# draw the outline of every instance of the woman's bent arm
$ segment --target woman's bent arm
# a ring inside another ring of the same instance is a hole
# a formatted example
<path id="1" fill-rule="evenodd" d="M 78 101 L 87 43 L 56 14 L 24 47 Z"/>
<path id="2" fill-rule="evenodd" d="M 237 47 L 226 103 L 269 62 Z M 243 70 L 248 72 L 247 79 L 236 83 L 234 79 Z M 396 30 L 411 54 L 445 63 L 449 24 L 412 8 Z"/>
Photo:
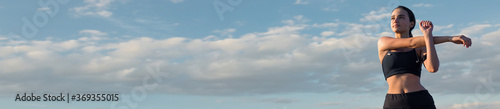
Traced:
<path id="1" fill-rule="evenodd" d="M 428 21 L 424 21 L 420 22 L 420 28 L 423 33 L 424 33 L 424 38 L 426 50 L 427 55 L 426 58 L 427 58 L 424 62 L 425 67 L 429 72 L 433 73 L 438 71 L 439 65 L 439 61 L 436 50 L 434 44 L 434 39 L 432 35 L 433 26 L 432 22 Z"/>

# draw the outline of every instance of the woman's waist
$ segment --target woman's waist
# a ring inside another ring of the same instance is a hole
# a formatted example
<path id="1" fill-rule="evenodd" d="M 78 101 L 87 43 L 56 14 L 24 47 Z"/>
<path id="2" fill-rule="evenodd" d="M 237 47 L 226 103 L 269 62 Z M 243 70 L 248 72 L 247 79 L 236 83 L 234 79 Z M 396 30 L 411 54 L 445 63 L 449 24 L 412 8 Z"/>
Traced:
<path id="1" fill-rule="evenodd" d="M 388 93 L 392 94 L 405 93 L 420 91 L 426 89 L 421 85 L 420 80 L 420 79 L 418 76 L 411 74 L 397 74 L 399 75 L 394 75 L 386 79 L 389 86 Z"/>

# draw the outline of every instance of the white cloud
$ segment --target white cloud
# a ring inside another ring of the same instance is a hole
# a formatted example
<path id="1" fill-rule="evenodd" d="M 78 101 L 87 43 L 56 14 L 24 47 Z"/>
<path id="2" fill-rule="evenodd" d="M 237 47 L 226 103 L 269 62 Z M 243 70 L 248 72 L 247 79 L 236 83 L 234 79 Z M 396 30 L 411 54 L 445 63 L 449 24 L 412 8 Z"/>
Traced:
<path id="1" fill-rule="evenodd" d="M 478 103 L 472 103 L 460 104 L 456 104 L 452 105 L 449 109 L 498 109 L 496 108 L 500 107 L 500 102 L 484 103 L 476 102 Z"/>
<path id="2" fill-rule="evenodd" d="M 480 39 L 485 42 L 482 43 L 488 45 L 499 45 L 500 41 L 500 29 L 498 30 L 497 30 L 493 32 L 487 33 L 483 35 L 482 35 Z"/>
<path id="3" fill-rule="evenodd" d="M 331 84 L 344 83 L 350 80 L 335 80 L 330 74 L 352 75 L 348 73 L 342 73 L 347 68 L 342 46 L 352 46 L 351 42 L 355 42 L 357 36 L 349 36 L 340 39 L 332 38 L 312 40 L 306 36 L 301 35 L 299 31 L 306 28 L 317 28 L 304 24 L 299 25 L 288 25 L 280 27 L 270 27 L 268 31 L 248 33 L 237 38 L 205 39 L 193 39 L 179 38 L 155 39 L 147 37 L 143 37 L 117 42 L 97 42 L 93 44 L 86 44 L 86 40 L 69 40 L 57 42 L 47 41 L 31 41 L 18 47 L 19 51 L 16 57 L 4 56 L 0 62 L 0 71 L 9 74 L 18 74 L 20 78 L 25 78 L 35 80 L 51 80 L 59 82 L 45 81 L 36 84 L 8 79 L 14 75 L 7 76 L 3 74 L 0 86 L 5 86 L 13 84 L 20 84 L 20 88 L 9 90 L 16 91 L 28 88 L 56 89 L 70 85 L 78 85 L 84 88 L 99 86 L 105 90 L 126 90 L 133 86 L 127 83 L 140 81 L 145 71 L 143 66 L 153 63 L 162 63 L 161 68 L 163 72 L 173 73 L 172 82 L 163 83 L 156 92 L 169 93 L 217 95 L 237 94 L 242 92 L 249 93 L 314 92 L 348 90 L 357 90 L 352 88 L 345 88 L 339 89 L 333 86 L 327 86 L 323 84 Z M 109 34 L 95 30 L 82 30 L 80 35 L 85 37 L 92 36 L 104 36 Z M 270 102 L 281 103 L 289 103 L 295 101 L 286 99 L 265 99 Z M 334 71 L 332 65 L 344 70 Z M 368 38 L 368 42 L 374 42 L 377 38 Z M 351 54 L 355 58 L 364 54 Z M 320 84 L 310 81 L 320 79 Z M 43 74 L 34 72 L 49 72 L 50 74 Z M 224 31 L 234 32 L 233 28 Z M 50 87 L 39 84 L 52 84 Z M 364 84 L 361 80 L 356 86 Z M 300 16 L 293 19 L 305 19 Z M 374 63 L 367 62 L 366 66 Z M 182 82 L 180 85 L 173 81 Z M 318 25 L 332 25 L 327 23 Z M 362 48 L 372 46 L 358 46 Z M 87 81 L 100 81 L 90 83 Z M 366 76 L 358 76 L 362 79 Z M 356 70 L 356 72 L 367 70 Z M 359 61 L 355 59 L 351 61 Z"/>
<path id="4" fill-rule="evenodd" d="M 433 7 L 433 5 L 432 4 L 428 4 L 421 3 L 412 5 L 414 7 Z"/>
<path id="5" fill-rule="evenodd" d="M 299 30 L 301 30 L 305 28 L 306 27 L 296 26 L 285 26 L 281 27 L 273 27 L 269 29 L 266 33 L 262 33 L 267 35 L 272 34 L 279 34 L 283 33 L 286 34 L 295 32 L 295 33 Z"/>
<path id="6" fill-rule="evenodd" d="M 320 35 L 324 37 L 333 35 L 335 32 L 331 31 L 323 31 Z"/>
<path id="7" fill-rule="evenodd" d="M 80 41 L 95 41 L 103 39 L 105 39 L 101 36 L 105 36 L 108 34 L 97 30 L 93 30 L 87 29 L 85 30 L 83 30 L 79 31 L 79 34 L 85 37 L 81 37 L 77 39 Z"/>
<path id="8" fill-rule="evenodd" d="M 106 33 L 104 33 L 100 31 L 96 30 L 92 30 L 86 29 L 87 30 L 82 30 L 78 32 L 81 34 L 86 34 L 92 36 L 103 36 L 108 34 Z"/>
<path id="9" fill-rule="evenodd" d="M 36 9 L 39 11 L 43 11 L 50 10 L 50 8 L 48 7 L 43 7 Z"/>
<path id="10" fill-rule="evenodd" d="M 230 29 L 216 30 L 215 30 L 212 32 L 220 34 L 221 36 L 225 36 L 232 37 L 232 33 L 236 32 L 236 29 L 232 28 L 228 28 Z"/>
<path id="11" fill-rule="evenodd" d="M 313 24 L 312 27 L 324 28 L 331 27 L 335 27 L 339 26 L 339 23 L 325 23 L 321 24 Z"/>
<path id="12" fill-rule="evenodd" d="M 109 9 L 111 3 L 116 1 L 114 0 L 84 0 L 85 6 L 77 7 L 70 9 L 70 11 L 72 11 L 74 15 L 75 16 L 79 17 L 80 16 L 92 16 L 109 17 L 113 15 L 113 13 L 107 10 Z"/>
<path id="13" fill-rule="evenodd" d="M 4 37 L 0 37 L 0 41 L 3 40 L 8 40 L 10 38 Z"/>
<path id="14" fill-rule="evenodd" d="M 343 5 L 346 0 L 330 0 L 328 1 L 314 1 L 317 2 L 321 2 L 322 6 L 320 6 L 321 10 L 331 12 L 337 12 L 341 9 L 343 9 Z"/>
<path id="15" fill-rule="evenodd" d="M 180 3 L 184 1 L 185 0 L 169 0 L 173 3 Z"/>
<path id="16" fill-rule="evenodd" d="M 434 30 L 435 31 L 439 31 L 447 29 L 451 29 L 454 25 L 452 24 L 448 24 L 450 25 L 443 26 L 435 25 Z M 416 29 L 416 28 L 415 27 L 415 29 Z"/>
<path id="17" fill-rule="evenodd" d="M 109 11 L 103 10 L 104 11 L 100 11 L 96 12 L 96 15 L 100 16 L 107 17 L 111 16 L 113 13 Z"/>
<path id="18" fill-rule="evenodd" d="M 325 7 L 323 8 L 322 9 L 322 10 L 327 11 L 336 12 L 340 10 L 334 7 Z"/>
<path id="19" fill-rule="evenodd" d="M 297 4 L 304 5 L 309 3 L 306 1 L 300 0 L 296 0 L 294 4 Z"/>
<path id="20" fill-rule="evenodd" d="M 368 13 L 361 14 L 364 16 L 364 17 L 359 20 L 363 22 L 370 21 L 374 21 L 385 20 L 389 20 L 391 13 L 386 7 L 383 7 L 378 10 L 376 11 L 371 11 Z"/>
<path id="21" fill-rule="evenodd" d="M 310 21 L 309 19 L 304 18 L 304 16 L 302 15 L 298 15 L 293 17 L 295 18 L 293 19 L 284 20 L 280 21 L 284 24 L 289 25 L 302 25 Z"/>
<path id="22" fill-rule="evenodd" d="M 383 32 L 377 35 L 378 36 L 392 36 L 396 33 L 392 32 Z"/>
<path id="23" fill-rule="evenodd" d="M 31 51 L 26 53 L 27 57 L 32 58 L 38 60 L 48 59 L 49 57 L 50 55 L 51 57 L 51 52 L 49 51 L 45 51 L 45 50 L 43 51 Z"/>
<path id="24" fill-rule="evenodd" d="M 115 76 L 116 76 L 120 78 L 127 78 L 125 77 L 129 75 L 136 70 L 134 69 L 136 68 L 131 68 L 127 69 L 124 69 L 118 72 L 117 75 L 112 75 Z"/>
<path id="25" fill-rule="evenodd" d="M 60 43 L 60 45 L 58 46 L 62 47 L 60 48 L 69 49 L 67 50 L 79 47 L 80 44 L 79 43 L 77 40 L 69 40 L 67 41 L 63 41 L 65 42 Z"/>
<path id="26" fill-rule="evenodd" d="M 470 36 L 474 36 L 482 33 L 484 29 L 492 27 L 492 25 L 488 24 L 476 24 L 478 25 L 473 25 L 469 27 L 465 28 L 460 31 L 460 34 L 462 34 Z"/>
<path id="27" fill-rule="evenodd" d="M 445 26 L 435 25 L 433 32 L 434 30 L 434 33 L 438 33 L 439 31 L 439 34 L 456 34 L 456 29 L 453 29 L 454 25 L 452 24 L 450 24 Z M 413 29 L 420 32 L 420 30 L 418 26 Z"/>

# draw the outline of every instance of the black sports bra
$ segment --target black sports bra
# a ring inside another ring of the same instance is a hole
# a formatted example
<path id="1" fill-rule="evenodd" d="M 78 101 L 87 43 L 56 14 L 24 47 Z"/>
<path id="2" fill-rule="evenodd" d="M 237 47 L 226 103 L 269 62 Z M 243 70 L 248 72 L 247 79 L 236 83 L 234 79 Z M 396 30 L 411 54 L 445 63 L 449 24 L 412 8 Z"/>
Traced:
<path id="1" fill-rule="evenodd" d="M 386 79 L 391 76 L 398 74 L 409 73 L 413 74 L 419 77 L 421 76 L 421 70 L 422 62 L 426 59 L 421 60 L 417 54 L 415 49 L 412 50 L 407 52 L 392 52 L 388 51 L 386 55 L 383 59 L 382 64 L 383 71 L 385 78 Z"/>

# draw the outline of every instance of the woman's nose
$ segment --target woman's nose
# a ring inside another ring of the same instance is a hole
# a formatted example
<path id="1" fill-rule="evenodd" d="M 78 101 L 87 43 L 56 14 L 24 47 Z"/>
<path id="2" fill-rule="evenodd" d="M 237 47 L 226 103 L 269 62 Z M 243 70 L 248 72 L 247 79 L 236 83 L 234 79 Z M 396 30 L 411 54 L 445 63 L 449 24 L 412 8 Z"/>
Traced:
<path id="1" fill-rule="evenodd" d="M 396 17 L 393 21 L 393 22 L 398 23 L 399 21 L 398 17 L 397 19 Z"/>

